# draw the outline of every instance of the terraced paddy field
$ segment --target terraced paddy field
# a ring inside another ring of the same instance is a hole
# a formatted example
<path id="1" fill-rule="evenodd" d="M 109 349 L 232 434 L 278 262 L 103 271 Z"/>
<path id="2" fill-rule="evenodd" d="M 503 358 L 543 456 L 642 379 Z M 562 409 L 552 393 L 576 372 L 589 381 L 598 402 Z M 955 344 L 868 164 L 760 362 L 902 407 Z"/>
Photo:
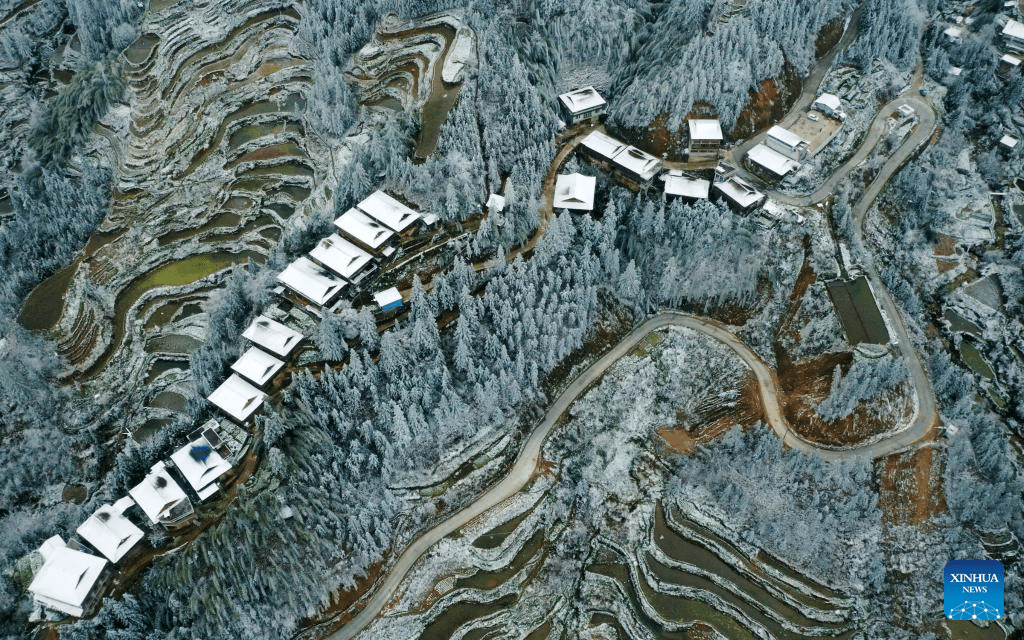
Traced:
<path id="1" fill-rule="evenodd" d="M 253 3 L 240 0 L 219 0 L 201 5 L 166 0 L 151 3 L 142 20 L 140 36 L 121 56 L 128 88 L 124 106 L 111 110 L 97 128 L 95 153 L 114 170 L 113 208 L 81 253 L 66 267 L 39 285 L 28 297 L 21 312 L 22 325 L 51 333 L 67 363 L 66 381 L 103 381 L 108 389 L 126 388 L 185 365 L 160 354 L 186 355 L 203 333 L 205 318 L 201 307 L 224 273 L 235 265 L 264 261 L 291 215 L 304 207 L 323 179 L 316 167 L 329 167 L 325 149 L 307 139 L 303 116 L 311 75 L 310 63 L 289 51 L 301 18 L 293 3 L 276 0 Z M 164 409 L 179 410 L 181 402 L 162 402 Z"/>

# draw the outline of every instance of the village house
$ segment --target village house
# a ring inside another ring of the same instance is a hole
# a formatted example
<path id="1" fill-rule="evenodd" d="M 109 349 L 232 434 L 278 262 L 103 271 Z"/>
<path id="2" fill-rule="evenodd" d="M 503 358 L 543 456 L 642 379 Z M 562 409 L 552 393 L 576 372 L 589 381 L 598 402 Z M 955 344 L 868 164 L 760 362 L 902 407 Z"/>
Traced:
<path id="1" fill-rule="evenodd" d="M 372 273 L 376 268 L 372 255 L 337 234 L 333 234 L 321 240 L 309 254 L 312 259 L 329 269 L 350 283 L 357 284 L 368 275 Z"/>
<path id="2" fill-rule="evenodd" d="M 768 130 L 764 143 L 769 148 L 793 160 L 801 161 L 807 156 L 809 148 L 809 142 L 791 131 L 782 127 L 775 125 Z"/>
<path id="3" fill-rule="evenodd" d="M 708 199 L 711 185 L 710 181 L 687 174 L 679 170 L 671 170 L 663 177 L 664 183 L 664 191 L 666 195 L 680 198 L 689 201 L 694 201 L 700 199 Z"/>
<path id="4" fill-rule="evenodd" d="M 596 123 L 605 112 L 607 103 L 591 85 L 577 90 L 561 94 L 559 98 L 561 105 L 562 116 L 570 126 L 584 122 Z"/>
<path id="5" fill-rule="evenodd" d="M 242 334 L 244 338 L 281 358 L 287 358 L 303 338 L 302 334 L 268 317 L 261 315 L 256 318 Z"/>
<path id="6" fill-rule="evenodd" d="M 403 304 L 403 299 L 399 290 L 395 287 L 390 288 L 373 294 L 373 298 L 381 313 L 393 311 L 401 308 Z"/>
<path id="7" fill-rule="evenodd" d="M 635 188 L 646 188 L 661 169 L 661 162 L 652 155 L 614 139 L 599 131 L 594 131 L 581 141 L 580 146 L 581 153 L 592 159 L 603 168 L 612 170 L 623 179 L 626 184 Z"/>
<path id="8" fill-rule="evenodd" d="M 216 481 L 231 469 L 232 465 L 220 455 L 206 435 L 201 435 L 171 455 L 172 462 L 194 491 L 201 501 L 204 501 L 219 491 L 220 486 Z"/>
<path id="9" fill-rule="evenodd" d="M 578 173 L 562 174 L 557 176 L 553 199 L 553 209 L 566 209 L 578 211 L 592 211 L 594 204 L 594 196 L 596 184 L 596 178 L 582 175 Z"/>
<path id="10" fill-rule="evenodd" d="M 43 557 L 43 564 L 36 573 L 28 588 L 36 603 L 46 608 L 76 617 L 82 617 L 94 607 L 102 590 L 103 583 L 108 576 L 107 570 L 108 564 L 105 559 L 69 547 L 58 534 L 44 541 L 38 552 Z"/>
<path id="11" fill-rule="evenodd" d="M 130 498 L 120 500 L 114 505 L 104 504 L 76 529 L 77 534 L 112 563 L 117 563 L 144 537 L 144 533 L 124 515 L 124 511 L 136 503 Z"/>
<path id="12" fill-rule="evenodd" d="M 1013 52 L 1020 53 L 1024 53 L 1024 24 L 1014 19 L 1009 19 L 1003 28 L 1001 33 L 1005 47 Z"/>
<path id="13" fill-rule="evenodd" d="M 256 347 L 250 347 L 238 360 L 231 365 L 231 369 L 251 382 L 262 390 L 266 390 L 274 378 L 284 365 L 283 361 Z"/>
<path id="14" fill-rule="evenodd" d="M 816 110 L 828 116 L 836 119 L 842 121 L 846 119 L 846 114 L 842 108 L 840 98 L 834 94 L 824 93 L 817 97 L 812 105 L 812 109 Z"/>
<path id="15" fill-rule="evenodd" d="M 266 398 L 265 394 L 236 373 L 231 376 L 206 398 L 228 416 L 240 424 L 244 425 L 262 405 Z"/>
<path id="16" fill-rule="evenodd" d="M 1003 151 L 1011 153 L 1015 152 L 1018 146 L 1019 142 L 1015 137 L 1008 135 L 1003 135 L 998 142 L 998 145 Z"/>
<path id="17" fill-rule="evenodd" d="M 1000 57 L 997 68 L 997 74 L 1005 78 L 1012 76 L 1020 67 L 1021 63 L 1021 58 L 1011 54 L 1005 54 Z"/>
<path id="18" fill-rule="evenodd" d="M 689 137 L 688 150 L 690 155 L 717 155 L 722 146 L 723 135 L 719 119 L 690 119 L 688 123 Z"/>
<path id="19" fill-rule="evenodd" d="M 160 524 L 171 530 L 180 528 L 189 522 L 194 513 L 192 505 L 184 491 L 168 473 L 165 462 L 159 461 L 152 466 L 150 471 L 142 482 L 129 490 L 129 495 L 146 515 L 153 524 Z"/>
<path id="20" fill-rule="evenodd" d="M 386 193 L 378 190 L 356 205 L 357 208 L 393 231 L 400 235 L 407 235 L 416 229 L 415 224 L 421 217 L 419 213 L 413 210 Z"/>
<path id="21" fill-rule="evenodd" d="M 357 208 L 352 208 L 335 220 L 334 224 L 344 236 L 360 247 L 369 252 L 387 257 L 393 254 L 399 237 L 389 228 L 371 217 Z"/>
<path id="22" fill-rule="evenodd" d="M 751 169 L 759 175 L 774 180 L 781 179 L 800 166 L 798 162 L 768 146 L 764 144 L 758 144 L 749 151 L 746 158 Z"/>
<path id="23" fill-rule="evenodd" d="M 723 196 L 732 208 L 739 212 L 746 213 L 754 210 L 764 204 L 767 197 L 738 176 L 733 176 L 728 179 L 714 184 L 714 189 Z"/>
<path id="24" fill-rule="evenodd" d="M 303 299 L 320 308 L 329 307 L 345 290 L 347 283 L 335 276 L 329 271 L 304 256 L 298 258 L 290 264 L 277 276 L 277 280 Z"/>

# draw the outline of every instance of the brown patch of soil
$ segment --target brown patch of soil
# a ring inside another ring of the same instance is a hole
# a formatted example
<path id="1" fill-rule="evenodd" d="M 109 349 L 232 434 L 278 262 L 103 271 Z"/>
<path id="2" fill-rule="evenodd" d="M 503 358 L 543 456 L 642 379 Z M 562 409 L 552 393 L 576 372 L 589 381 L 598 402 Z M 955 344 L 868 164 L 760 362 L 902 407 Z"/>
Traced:
<path id="1" fill-rule="evenodd" d="M 947 259 L 941 258 L 935 258 L 936 267 L 940 273 L 943 273 L 955 269 L 959 263 L 956 261 L 952 261 Z"/>
<path id="2" fill-rule="evenodd" d="M 699 425 L 689 430 L 682 427 L 664 426 L 658 430 L 658 435 L 662 438 L 667 449 L 679 454 L 690 454 L 700 445 L 706 444 L 716 439 L 737 424 L 746 428 L 765 418 L 757 378 L 752 374 L 748 374 L 745 378 L 740 390 L 740 396 L 734 410 L 707 423 Z"/>
<path id="3" fill-rule="evenodd" d="M 749 100 L 741 112 L 736 123 L 730 132 L 730 137 L 734 139 L 747 138 L 759 131 L 765 129 L 782 119 L 800 94 L 802 81 L 792 66 L 787 61 L 779 78 L 765 80 L 754 90 L 749 91 Z"/>
<path id="4" fill-rule="evenodd" d="M 370 567 L 366 577 L 358 581 L 356 587 L 350 590 L 341 590 L 337 592 L 331 605 L 316 617 L 305 620 L 298 627 L 304 630 L 300 635 L 314 627 L 320 627 L 317 631 L 317 637 L 326 637 L 333 633 L 350 621 L 362 607 L 357 607 L 350 611 L 348 610 L 361 599 L 380 578 L 384 565 L 384 561 L 380 561 Z"/>
<path id="5" fill-rule="evenodd" d="M 879 476 L 880 492 L 879 501 L 885 523 L 895 525 L 920 525 L 946 510 L 942 489 L 942 460 L 934 448 L 924 447 L 913 451 L 890 455 L 877 461 L 876 466 Z"/>
<path id="6" fill-rule="evenodd" d="M 954 255 L 956 244 L 956 242 L 954 238 L 946 234 L 938 233 L 934 253 L 935 256 L 950 256 Z"/>
<path id="7" fill-rule="evenodd" d="M 664 158 L 669 161 L 682 161 L 686 152 L 688 135 L 685 126 L 681 126 L 673 132 L 667 128 L 668 113 L 659 114 L 645 129 L 628 129 L 621 132 L 625 140 L 655 156 Z"/>
<path id="8" fill-rule="evenodd" d="M 844 28 L 845 17 L 837 17 L 824 25 L 819 32 L 817 36 L 815 45 L 816 53 L 816 58 L 821 58 L 833 48 L 840 40 L 844 32 Z"/>
<path id="9" fill-rule="evenodd" d="M 80 504 L 84 503 L 88 496 L 87 488 L 83 485 L 75 484 L 70 484 L 64 486 L 62 493 L 62 500 L 69 503 Z"/>

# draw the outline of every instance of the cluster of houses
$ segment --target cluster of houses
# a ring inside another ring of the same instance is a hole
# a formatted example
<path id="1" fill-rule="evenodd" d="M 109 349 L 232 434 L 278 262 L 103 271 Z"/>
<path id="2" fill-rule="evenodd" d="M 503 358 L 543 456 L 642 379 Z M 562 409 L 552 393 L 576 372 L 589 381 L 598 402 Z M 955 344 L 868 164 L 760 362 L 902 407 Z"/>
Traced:
<path id="1" fill-rule="evenodd" d="M 138 524 L 144 518 L 170 532 L 180 531 L 194 520 L 195 508 L 220 493 L 250 446 L 252 421 L 273 391 L 287 383 L 287 361 L 294 356 L 305 335 L 287 324 L 302 324 L 302 318 L 319 317 L 336 309 L 342 296 L 376 270 L 379 260 L 394 254 L 399 238 L 411 234 L 420 224 L 433 225 L 437 217 L 418 213 L 382 191 L 375 192 L 334 221 L 339 232 L 321 240 L 308 255 L 298 258 L 276 277 L 280 285 L 275 291 L 280 297 L 241 334 L 250 346 L 231 366 L 232 374 L 207 398 L 225 417 L 208 421 L 189 435 L 187 444 L 152 466 L 145 478 L 114 504 L 104 504 L 76 530 L 76 536 L 66 542 L 58 534 L 48 539 L 30 559 L 34 575 L 28 588 L 38 606 L 35 617 L 44 609 L 79 617 L 89 613 L 117 574 L 117 567 L 125 567 L 142 556 L 139 545 L 145 534 Z M 403 307 L 403 297 L 396 287 L 372 294 L 380 312 L 393 312 Z"/>
<path id="2" fill-rule="evenodd" d="M 829 136 L 820 143 L 812 146 L 811 141 L 794 131 L 775 124 L 768 131 L 763 142 L 759 143 L 749 150 L 746 157 L 748 168 L 759 176 L 772 180 L 780 180 L 798 169 L 803 161 L 817 152 L 840 130 L 836 127 Z M 846 118 L 839 97 L 833 94 L 823 93 L 813 102 L 811 111 L 802 117 L 815 122 L 820 121 L 822 117 L 832 119 L 840 126 Z"/>
<path id="3" fill-rule="evenodd" d="M 598 167 L 611 173 L 618 182 L 637 190 L 648 190 L 658 176 L 663 183 L 666 196 L 689 200 L 708 199 L 713 191 L 740 212 L 749 212 L 763 205 L 767 197 L 737 175 L 735 168 L 720 162 L 711 180 L 692 172 L 675 169 L 667 170 L 660 159 L 636 147 L 621 141 L 599 130 L 593 130 L 582 139 L 578 148 L 581 155 Z M 712 118 L 692 118 L 687 121 L 689 138 L 687 143 L 688 157 L 691 163 L 715 162 L 719 157 L 724 139 L 720 121 Z M 553 197 L 553 208 L 589 212 L 594 206 L 595 178 L 574 173 L 557 175 Z M 563 119 L 571 125 L 596 124 L 605 113 L 606 102 L 592 86 L 559 95 Z"/>

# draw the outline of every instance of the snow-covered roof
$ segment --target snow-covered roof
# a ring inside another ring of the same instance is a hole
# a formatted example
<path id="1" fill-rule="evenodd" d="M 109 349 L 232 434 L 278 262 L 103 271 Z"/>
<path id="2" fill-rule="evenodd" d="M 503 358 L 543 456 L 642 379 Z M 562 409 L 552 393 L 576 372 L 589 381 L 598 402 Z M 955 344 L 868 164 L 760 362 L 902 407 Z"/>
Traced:
<path id="1" fill-rule="evenodd" d="M 351 208 L 334 222 L 335 226 L 344 233 L 372 249 L 376 250 L 390 239 L 394 234 L 391 229 L 356 208 Z"/>
<path id="2" fill-rule="evenodd" d="M 633 146 L 629 146 L 616 154 L 612 160 L 615 164 L 637 175 L 643 180 L 650 180 L 659 170 L 661 166 L 660 160 L 653 156 Z"/>
<path id="3" fill-rule="evenodd" d="M 768 129 L 767 136 L 780 142 L 788 147 L 795 149 L 801 145 L 810 144 L 797 134 L 785 128 L 775 125 Z"/>
<path id="4" fill-rule="evenodd" d="M 909 117 L 914 115 L 915 111 L 913 107 L 907 104 L 903 104 L 898 107 L 897 111 L 904 117 Z"/>
<path id="5" fill-rule="evenodd" d="M 557 175 L 554 193 L 553 208 L 563 208 L 575 210 L 584 210 L 588 211 L 593 209 L 596 178 L 591 176 L 585 176 L 577 173 Z"/>
<path id="6" fill-rule="evenodd" d="M 102 506 L 77 528 L 77 533 L 97 550 L 112 562 L 117 562 L 143 538 L 144 532 L 111 505 L 106 504 Z"/>
<path id="7" fill-rule="evenodd" d="M 766 169 L 779 176 L 783 176 L 799 167 L 799 163 L 771 148 L 763 144 L 758 144 L 748 152 L 748 158 L 754 163 Z"/>
<path id="8" fill-rule="evenodd" d="M 1009 135 L 1003 135 L 999 141 L 999 144 L 1009 149 L 1012 149 L 1016 147 L 1019 141 L 1015 138 Z"/>
<path id="9" fill-rule="evenodd" d="M 401 293 L 396 287 L 393 287 L 373 294 L 373 299 L 379 307 L 384 308 L 397 302 L 402 302 L 403 300 Z"/>
<path id="10" fill-rule="evenodd" d="M 671 195 L 697 199 L 708 199 L 711 182 L 708 180 L 686 175 L 670 175 L 665 178 L 665 184 L 664 189 L 666 194 Z"/>
<path id="11" fill-rule="evenodd" d="M 592 86 L 589 86 L 562 94 L 558 97 L 571 113 L 575 114 L 592 110 L 606 104 L 606 102 Z"/>
<path id="12" fill-rule="evenodd" d="M 245 422 L 261 405 L 265 399 L 265 394 L 238 375 L 233 373 L 227 380 L 208 396 L 208 400 L 230 416 L 241 422 Z"/>
<path id="13" fill-rule="evenodd" d="M 1018 57 L 1011 54 L 1004 54 L 1000 59 L 1000 61 L 1013 66 L 1019 66 L 1021 63 L 1021 59 Z"/>
<path id="14" fill-rule="evenodd" d="M 506 202 L 505 198 L 500 194 L 490 194 L 486 203 L 486 207 L 489 212 L 500 212 L 505 208 Z"/>
<path id="15" fill-rule="evenodd" d="M 333 275 L 327 270 L 303 256 L 296 259 L 282 272 L 277 276 L 277 280 L 300 295 L 318 306 L 323 306 L 329 303 L 343 291 L 347 283 Z"/>
<path id="16" fill-rule="evenodd" d="M 688 122 L 690 140 L 715 140 L 722 141 L 723 135 L 719 119 L 690 119 Z"/>
<path id="17" fill-rule="evenodd" d="M 593 131 L 580 142 L 581 145 L 589 149 L 595 153 L 609 160 L 626 148 L 627 145 L 607 135 L 600 131 Z"/>
<path id="18" fill-rule="evenodd" d="M 281 357 L 287 357 L 290 353 L 299 343 L 303 336 L 298 332 L 268 317 L 261 315 L 252 322 L 242 335 L 251 342 Z"/>
<path id="19" fill-rule="evenodd" d="M 352 280 L 373 259 L 370 254 L 335 233 L 328 237 L 321 240 L 309 254 L 313 258 L 347 280 Z"/>
<path id="20" fill-rule="evenodd" d="M 187 499 L 186 495 L 179 485 L 168 474 L 164 462 L 160 461 L 155 464 L 142 482 L 129 490 L 129 494 L 153 523 L 158 523 L 168 515 L 171 509 Z"/>
<path id="21" fill-rule="evenodd" d="M 815 105 L 821 105 L 831 110 L 836 111 L 841 110 L 841 102 L 838 96 L 828 93 L 824 93 L 818 96 L 814 102 Z"/>
<path id="22" fill-rule="evenodd" d="M 948 71 L 949 75 L 956 77 L 961 75 L 963 70 L 961 67 L 954 66 L 950 66 Z"/>
<path id="23" fill-rule="evenodd" d="M 214 482 L 231 468 L 231 464 L 218 453 L 205 436 L 200 436 L 171 455 L 171 459 L 189 484 L 195 491 L 200 492 Z"/>
<path id="24" fill-rule="evenodd" d="M 1001 32 L 1003 36 L 1018 40 L 1024 40 L 1024 24 L 1014 19 L 1009 19 Z"/>
<path id="25" fill-rule="evenodd" d="M 82 616 L 84 612 L 82 607 L 107 564 L 105 559 L 76 550 L 67 547 L 63 540 L 58 534 L 45 541 L 39 550 L 44 559 L 44 563 L 31 582 L 28 590 L 34 594 L 36 600 L 49 607 L 74 616 Z"/>
<path id="26" fill-rule="evenodd" d="M 956 40 L 962 38 L 964 31 L 963 27 L 958 26 L 953 26 L 946 28 L 943 32 L 948 38 Z"/>
<path id="27" fill-rule="evenodd" d="M 262 388 L 284 365 L 283 361 L 256 347 L 250 347 L 236 362 L 231 365 L 231 369 Z"/>
<path id="28" fill-rule="evenodd" d="M 740 178 L 735 176 L 726 181 L 720 182 L 714 185 L 717 190 L 741 207 L 746 208 L 754 205 L 765 196 L 748 183 Z"/>
<path id="29" fill-rule="evenodd" d="M 356 207 L 395 232 L 401 232 L 420 218 L 420 214 L 400 202 L 388 194 L 378 190 L 356 205 Z"/>

